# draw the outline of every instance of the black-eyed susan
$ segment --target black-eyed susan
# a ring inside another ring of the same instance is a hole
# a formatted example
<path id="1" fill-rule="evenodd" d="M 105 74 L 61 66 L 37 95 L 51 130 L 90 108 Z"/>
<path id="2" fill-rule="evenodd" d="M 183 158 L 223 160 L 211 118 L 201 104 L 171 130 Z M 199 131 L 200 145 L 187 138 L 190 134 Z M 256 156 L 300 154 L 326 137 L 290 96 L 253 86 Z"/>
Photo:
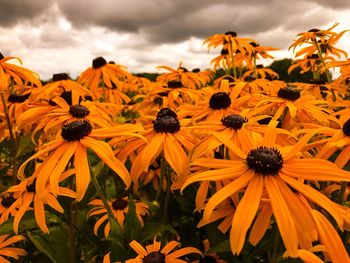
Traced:
<path id="1" fill-rule="evenodd" d="M 316 121 L 320 124 L 328 124 L 335 119 L 332 115 L 332 111 L 327 107 L 328 103 L 322 99 L 316 99 L 313 95 L 300 92 L 298 89 L 288 86 L 273 92 L 275 94 L 268 97 L 261 97 L 261 100 L 256 105 L 254 111 L 255 114 L 262 113 L 272 115 L 274 119 L 284 118 L 283 127 L 289 127 L 290 121 L 295 120 L 302 122 L 310 123 Z"/>
<path id="2" fill-rule="evenodd" d="M 37 171 L 37 176 L 36 187 L 39 197 L 43 199 L 42 191 L 49 180 L 54 195 L 58 195 L 58 188 L 61 175 L 64 172 L 69 161 L 74 155 L 74 160 L 73 164 L 75 169 L 76 181 L 76 188 L 77 200 L 80 201 L 83 197 L 90 181 L 90 171 L 87 153 L 87 149 L 91 149 L 96 155 L 120 177 L 127 187 L 130 185 L 131 181 L 128 170 L 125 167 L 118 159 L 116 159 L 110 146 L 99 138 L 108 138 L 122 136 L 141 136 L 135 133 L 144 130 L 141 125 L 126 124 L 107 128 L 94 129 L 88 120 L 78 120 L 65 124 L 62 128 L 56 139 L 42 146 L 39 151 L 24 162 L 19 169 L 18 173 L 20 178 L 25 178 L 24 171 L 27 164 L 32 160 L 44 157 L 44 161 Z"/>
<path id="3" fill-rule="evenodd" d="M 213 121 L 204 121 L 200 122 L 192 127 L 195 133 L 201 137 L 201 141 L 195 148 L 191 156 L 192 159 L 195 159 L 201 156 L 211 156 L 218 147 L 223 144 L 215 137 L 217 136 L 222 136 L 229 140 L 231 140 L 240 148 L 245 149 L 251 147 L 245 144 L 249 142 L 249 140 L 247 137 L 251 136 L 252 131 L 258 132 L 263 130 L 258 122 L 258 121 L 264 119 L 269 116 L 262 115 L 258 116 L 252 115 L 249 111 L 245 110 L 238 114 L 232 114 L 224 116 L 221 120 Z M 216 136 L 211 133 L 216 132 Z"/>
<path id="4" fill-rule="evenodd" d="M 176 70 L 168 66 L 158 66 L 157 69 L 164 69 L 171 72 L 160 75 L 157 79 L 157 83 L 158 82 L 166 84 L 170 88 L 175 87 L 175 85 L 192 89 L 200 88 L 206 85 L 213 77 L 214 73 L 210 71 L 205 72 L 204 74 L 199 72 L 188 71 L 186 68 L 182 67 L 182 63 L 181 62 Z"/>
<path id="5" fill-rule="evenodd" d="M 93 96 L 92 92 L 75 81 L 70 79 L 67 73 L 58 73 L 52 75 L 52 81 L 41 87 L 32 90 L 31 99 L 35 100 L 44 99 L 49 100 L 57 96 L 60 96 L 64 92 L 70 92 L 73 90 L 82 98 L 89 96 Z"/>
<path id="6" fill-rule="evenodd" d="M 16 84 L 22 86 L 29 83 L 34 86 L 39 87 L 41 86 L 41 82 L 37 73 L 34 72 L 22 67 L 12 63 L 8 63 L 8 61 L 13 59 L 17 60 L 21 65 L 23 61 L 19 58 L 10 56 L 5 58 L 0 52 L 0 91 L 7 91 L 11 89 L 7 89 L 11 86 L 11 83 Z"/>
<path id="7" fill-rule="evenodd" d="M 151 164 L 163 153 L 166 161 L 177 175 L 176 180 L 182 181 L 187 172 L 188 163 L 187 152 L 191 150 L 197 142 L 197 140 L 185 126 L 185 125 L 188 120 L 179 120 L 175 112 L 167 108 L 164 108 L 158 112 L 157 117 L 154 121 L 153 124 L 145 125 L 145 131 L 141 134 L 147 139 L 148 143 L 139 138 L 132 139 L 126 142 L 122 148 L 118 153 L 118 158 L 122 160 L 126 160 L 132 152 L 137 152 L 137 157 L 133 160 L 130 173 L 136 188 L 138 185 L 138 179 L 143 172 L 147 172 Z M 112 139 L 111 143 L 114 143 Z"/>
<path id="8" fill-rule="evenodd" d="M 133 259 L 128 260 L 128 263 L 185 263 L 189 261 L 180 259 L 180 258 L 192 253 L 198 254 L 198 255 L 202 256 L 202 253 L 197 248 L 191 247 L 187 247 L 178 249 L 172 252 L 170 252 L 180 245 L 180 243 L 176 241 L 171 241 L 161 248 L 161 242 L 156 241 L 156 238 L 154 238 L 153 244 L 148 245 L 144 248 L 140 243 L 134 240 L 129 244 L 131 247 L 138 255 Z"/>
<path id="9" fill-rule="evenodd" d="M 9 193 L 13 194 L 13 197 L 17 199 L 20 203 L 17 211 L 14 217 L 13 228 L 15 233 L 18 233 L 19 225 L 25 213 L 31 209 L 31 205 L 33 204 L 34 214 L 36 222 L 39 227 L 43 232 L 48 233 L 49 230 L 46 224 L 45 211 L 45 206 L 46 204 L 57 211 L 63 214 L 64 210 L 55 197 L 53 196 L 51 187 L 48 183 L 43 189 L 40 190 L 40 199 L 38 191 L 36 187 L 36 178 L 37 177 L 33 176 L 22 181 L 17 185 L 12 186 L 8 190 Z M 75 193 L 71 190 L 67 188 L 58 186 L 58 190 L 57 195 L 65 196 L 75 198 Z"/>
<path id="10" fill-rule="evenodd" d="M 19 208 L 20 204 L 20 200 L 14 197 L 12 193 L 5 192 L 2 195 L 1 199 L 0 197 L 0 225 L 1 225 L 8 220 L 10 216 L 15 216 Z"/>
<path id="11" fill-rule="evenodd" d="M 145 102 L 151 102 L 160 106 L 165 107 L 175 108 L 184 103 L 193 103 L 197 101 L 200 93 L 197 89 L 190 88 L 183 85 L 181 81 L 176 80 L 172 80 L 165 83 L 156 82 L 152 90 L 146 98 L 145 97 Z"/>
<path id="12" fill-rule="evenodd" d="M 128 212 L 129 208 L 129 201 L 127 196 L 123 198 L 111 199 L 108 203 L 115 218 L 119 225 L 123 227 L 124 225 L 125 216 Z M 91 201 L 88 204 L 94 207 L 88 212 L 88 217 L 99 216 L 101 217 L 96 221 L 94 228 L 94 234 L 98 236 L 98 231 L 101 225 L 108 221 L 108 213 L 103 203 L 100 199 L 95 199 Z M 139 222 L 142 227 L 144 225 L 143 218 L 141 218 L 149 213 L 147 204 L 141 201 L 133 201 L 135 204 L 135 212 Z M 110 224 L 111 223 L 107 222 L 104 228 L 104 234 L 106 238 L 109 235 L 110 231 Z"/>
<path id="13" fill-rule="evenodd" d="M 324 30 L 316 28 L 313 28 L 305 32 L 298 33 L 292 45 L 290 45 L 289 49 L 293 48 L 293 52 L 298 46 L 305 44 L 306 43 L 312 43 L 315 41 L 321 41 L 321 43 L 325 43 L 327 40 L 332 39 L 332 41 L 336 42 L 347 30 L 345 30 L 339 33 L 332 31 L 339 23 L 334 23 L 332 26 L 327 29 Z"/>
<path id="14" fill-rule="evenodd" d="M 35 106 L 28 110 L 19 117 L 17 124 L 20 129 L 26 126 L 35 124 L 35 127 L 33 131 L 33 138 L 35 133 L 42 130 L 46 134 L 54 134 L 60 131 L 62 127 L 65 123 L 84 119 L 89 121 L 93 127 L 102 128 L 110 127 L 112 123 L 111 117 L 103 111 L 93 102 L 88 100 L 82 102 L 80 96 L 72 96 L 71 106 L 65 99 L 60 96 L 57 96 L 51 100 L 53 106 L 44 103 Z M 74 90 L 71 94 L 75 94 Z"/>
<path id="15" fill-rule="evenodd" d="M 247 38 L 238 37 L 236 32 L 232 31 L 228 31 L 223 34 L 216 34 L 207 38 L 207 39 L 202 43 L 207 45 L 209 49 L 218 47 L 222 45 L 224 49 L 227 49 L 230 54 L 235 53 L 239 52 L 245 54 L 252 54 L 253 50 L 253 48 L 252 43 L 256 43 L 253 39 Z"/>
<path id="16" fill-rule="evenodd" d="M 89 68 L 82 72 L 77 81 L 85 87 L 89 88 L 93 92 L 94 96 L 106 101 L 114 102 L 120 104 L 124 101 L 129 103 L 130 99 L 126 95 L 121 92 L 122 85 L 124 80 L 131 76 L 125 67 L 117 64 L 109 63 L 102 57 L 96 57 L 92 62 L 92 67 Z"/>
<path id="17" fill-rule="evenodd" d="M 25 237 L 20 235 L 11 236 L 7 235 L 0 235 L 0 262 L 5 263 L 10 263 L 10 262 L 7 258 L 12 258 L 16 260 L 19 260 L 19 256 L 23 256 L 27 255 L 26 251 L 24 249 L 11 246 L 15 243 L 21 242 L 21 241 L 25 240 Z"/>
<path id="18" fill-rule="evenodd" d="M 321 159 L 311 158 L 300 158 L 300 154 L 307 143 L 314 133 L 307 134 L 294 145 L 282 147 L 276 144 L 276 122 L 271 122 L 263 137 L 254 135 L 251 140 L 251 149 L 247 151 L 239 148 L 232 141 L 216 137 L 236 155 L 230 160 L 223 160 L 207 158 L 197 160 L 200 167 L 204 162 L 206 168 L 213 168 L 213 170 L 198 172 L 189 178 L 183 185 L 182 189 L 194 182 L 220 180 L 226 185 L 212 196 L 205 207 L 203 216 L 204 220 L 209 220 L 216 206 L 237 192 L 243 190 L 243 196 L 238 205 L 232 220 L 230 235 L 231 250 L 233 254 L 239 254 L 243 247 L 247 233 L 256 215 L 261 203 L 262 195 L 266 192 L 284 244 L 289 254 L 293 257 L 297 257 L 298 243 L 298 232 L 299 220 L 295 220 L 296 211 L 304 211 L 305 220 L 312 221 L 311 215 L 300 199 L 296 198 L 293 191 L 298 192 L 304 196 L 311 202 L 316 204 L 325 209 L 335 220 L 341 229 L 343 225 L 343 212 L 332 201 L 310 186 L 304 183 L 299 179 L 318 181 L 350 181 L 350 173 L 337 168 L 333 163 Z M 192 165 L 196 165 L 197 161 L 193 161 Z M 250 206 L 249 212 L 245 207 Z"/>
<path id="19" fill-rule="evenodd" d="M 238 114 L 244 109 L 251 98 L 251 95 L 240 96 L 239 92 L 237 92 L 233 89 L 230 88 L 228 80 L 222 79 L 219 90 L 217 90 L 211 87 L 203 88 L 202 91 L 203 94 L 200 101 L 195 105 L 185 104 L 181 105 L 178 109 L 178 114 L 181 118 L 186 117 L 191 117 L 191 120 L 196 121 L 206 120 L 211 121 L 217 121 L 221 120 L 225 116 L 231 114 Z"/>

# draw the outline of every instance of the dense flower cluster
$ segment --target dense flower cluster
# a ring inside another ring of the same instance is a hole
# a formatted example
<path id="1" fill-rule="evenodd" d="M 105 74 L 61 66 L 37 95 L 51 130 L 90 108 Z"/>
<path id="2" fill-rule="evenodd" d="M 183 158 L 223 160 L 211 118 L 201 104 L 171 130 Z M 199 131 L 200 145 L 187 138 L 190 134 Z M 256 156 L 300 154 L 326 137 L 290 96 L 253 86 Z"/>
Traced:
<path id="1" fill-rule="evenodd" d="M 0 181 L 0 223 L 5 229 L 0 237 L 0 262 L 9 262 L 6 257 L 18 258 L 26 255 L 25 249 L 30 250 L 33 257 L 42 253 L 51 260 L 59 256 L 52 247 L 55 243 L 55 235 L 66 235 L 69 241 L 67 248 L 70 262 L 96 262 L 105 254 L 103 261 L 151 263 L 202 262 L 275 262 L 289 258 L 298 258 L 305 262 L 349 262 L 350 241 L 349 237 L 350 227 L 349 189 L 350 175 L 350 95 L 349 90 L 350 70 L 346 52 L 334 46 L 346 32 L 335 33 L 336 24 L 325 30 L 314 28 L 299 34 L 290 48 L 296 53 L 297 60 L 289 69 L 312 74 L 310 81 L 288 83 L 279 79 L 276 72 L 257 63 L 272 56 L 268 53 L 277 49 L 259 45 L 255 40 L 241 37 L 234 31 L 214 35 L 203 41 L 208 48 L 222 50 L 211 62 L 215 71 L 220 68 L 226 73 L 215 78 L 213 70 L 187 69 L 181 64 L 176 68 L 160 66 L 165 72 L 152 81 L 144 76 L 131 74 L 126 67 L 107 61 L 102 57 L 95 58 L 90 67 L 74 81 L 65 73 L 54 74 L 51 81 L 43 85 L 38 74 L 9 62 L 16 57 L 0 57 L 0 156 L 1 160 Z M 329 68 L 340 68 L 340 76 L 333 80 Z M 28 239 L 20 248 L 8 247 L 13 243 L 25 240 L 24 234 Z M 7 238 L 12 232 L 23 234 Z M 181 240 L 185 247 L 177 249 Z"/>

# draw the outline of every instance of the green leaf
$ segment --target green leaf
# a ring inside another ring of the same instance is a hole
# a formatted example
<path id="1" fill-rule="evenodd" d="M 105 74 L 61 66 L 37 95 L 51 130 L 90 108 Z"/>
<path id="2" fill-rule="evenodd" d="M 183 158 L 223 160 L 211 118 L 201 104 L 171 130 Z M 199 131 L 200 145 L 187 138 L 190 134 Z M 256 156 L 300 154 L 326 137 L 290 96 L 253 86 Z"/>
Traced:
<path id="1" fill-rule="evenodd" d="M 28 211 L 23 217 L 20 223 L 19 228 L 19 233 L 20 233 L 35 229 L 39 229 L 38 228 L 34 215 L 33 211 Z M 13 233 L 13 218 L 11 218 L 11 219 L 5 222 L 0 228 L 0 235 Z M 56 215 L 47 213 L 46 211 L 45 217 L 46 215 L 46 223 L 49 225 L 55 223 L 59 223 L 60 221 L 59 219 Z"/>
<path id="2" fill-rule="evenodd" d="M 135 202 L 131 195 L 130 195 L 128 199 L 128 212 L 125 217 L 124 231 L 129 241 L 136 240 L 137 240 L 140 233 L 141 227 L 140 223 L 138 220 L 136 213 L 136 209 Z"/>
<path id="3" fill-rule="evenodd" d="M 206 253 L 207 254 L 216 253 L 229 252 L 230 250 L 230 242 L 229 240 L 225 240 L 223 241 L 218 244 L 211 247 Z"/>
<path id="4" fill-rule="evenodd" d="M 123 242 L 124 238 L 124 233 L 122 227 L 113 219 L 109 219 L 111 230 L 109 236 L 108 235 L 107 240 L 111 241 L 113 243 L 122 248 L 124 248 Z"/>
<path id="5" fill-rule="evenodd" d="M 38 250 L 46 255 L 52 262 L 57 263 L 65 263 L 69 262 L 69 242 L 67 242 L 68 238 L 68 228 L 60 226 L 56 226 L 49 229 L 50 232 L 47 234 L 45 234 L 40 231 L 31 232 L 29 231 L 26 232 L 28 237 Z"/>
<path id="6" fill-rule="evenodd" d="M 157 235 L 163 233 L 167 231 L 175 235 L 177 235 L 178 234 L 174 228 L 170 225 L 169 224 L 155 223 L 146 223 L 143 228 L 142 234 L 140 240 L 143 240 L 140 242 L 144 243 L 146 241 L 151 240 Z"/>
<path id="7" fill-rule="evenodd" d="M 19 157 L 34 150 L 35 146 L 32 141 L 31 138 L 31 133 L 27 133 L 29 134 L 23 134 L 20 136 L 18 136 L 19 140 L 17 152 L 16 157 Z"/>

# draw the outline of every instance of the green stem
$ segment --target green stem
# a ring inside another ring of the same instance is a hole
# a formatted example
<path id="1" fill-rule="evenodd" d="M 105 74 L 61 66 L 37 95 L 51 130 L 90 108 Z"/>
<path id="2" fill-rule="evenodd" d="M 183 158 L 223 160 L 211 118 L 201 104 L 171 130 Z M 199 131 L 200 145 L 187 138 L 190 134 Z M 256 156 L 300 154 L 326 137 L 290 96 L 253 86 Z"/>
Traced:
<path id="1" fill-rule="evenodd" d="M 13 131 L 13 129 L 10 118 L 9 113 L 7 106 L 6 99 L 4 95 L 5 94 L 1 92 L 1 98 L 5 115 L 6 120 L 10 136 L 12 144 L 11 151 L 12 149 L 12 159 L 13 179 L 13 183 L 16 183 L 17 181 L 17 173 L 18 169 L 17 164 L 17 152 L 18 146 L 16 137 Z"/>
<path id="2" fill-rule="evenodd" d="M 253 57 L 254 69 L 254 77 L 257 79 L 258 78 L 257 73 L 257 67 L 256 60 L 256 56 L 254 53 Z"/>
<path id="3" fill-rule="evenodd" d="M 321 61 L 325 68 L 327 68 L 327 66 L 324 59 L 322 55 L 322 52 L 320 46 L 318 44 L 316 39 L 314 39 L 313 42 L 315 45 L 317 49 L 319 57 L 320 57 Z M 329 74 L 328 69 L 326 69 L 326 73 L 327 81 L 329 84 L 332 82 L 331 77 Z M 333 101 L 336 101 L 336 97 L 335 93 L 333 89 L 331 89 L 332 94 L 333 98 Z"/>
<path id="4" fill-rule="evenodd" d="M 70 203 L 69 208 L 69 215 L 68 213 L 69 219 L 69 243 L 70 257 L 70 261 L 71 263 L 75 263 L 77 258 L 76 249 L 76 229 L 75 229 L 76 213 L 77 209 L 76 202 L 74 201 Z"/>
<path id="5" fill-rule="evenodd" d="M 159 184 L 155 198 L 155 200 L 159 202 L 160 197 L 163 187 L 164 174 L 166 173 L 166 161 L 164 156 L 165 155 L 161 156 L 161 173 L 159 179 Z"/>
<path id="6" fill-rule="evenodd" d="M 107 200 L 102 190 L 94 173 L 91 166 L 90 162 L 89 161 L 89 166 L 90 170 L 91 180 L 95 189 L 97 193 L 97 194 L 102 201 L 102 202 L 106 209 L 109 216 L 109 220 L 113 219 L 114 220 L 116 221 L 116 219 L 114 216 L 110 206 L 109 205 Z"/>
<path id="7" fill-rule="evenodd" d="M 231 64 L 235 80 L 236 78 L 237 80 L 237 74 L 236 69 L 234 65 L 234 59 L 232 47 L 232 43 L 230 39 L 229 44 L 230 42 L 230 52 L 229 50 L 231 59 Z"/>
<path id="8" fill-rule="evenodd" d="M 280 237 L 279 231 L 277 228 L 276 231 L 274 238 L 272 250 L 272 255 L 270 263 L 277 263 L 279 246 L 281 240 Z"/>
<path id="9" fill-rule="evenodd" d="M 164 209 L 163 216 L 162 220 L 164 224 L 167 222 L 168 208 L 169 204 L 169 200 L 171 192 L 170 185 L 171 187 L 171 168 L 168 166 L 166 167 L 170 169 L 166 169 L 167 187 L 166 196 L 165 194 Z"/>
<path id="10" fill-rule="evenodd" d="M 320 47 L 317 42 L 316 39 L 313 41 L 317 49 L 319 57 L 320 57 L 321 61 L 325 68 L 327 68 L 327 66 L 322 55 L 322 51 L 321 51 Z M 330 83 L 331 83 L 331 79 L 328 73 L 328 69 L 326 72 L 327 82 Z"/>
<path id="11" fill-rule="evenodd" d="M 103 102 L 106 102 L 106 87 L 104 82 L 102 80 L 102 98 Z"/>
<path id="12" fill-rule="evenodd" d="M 343 204 L 344 203 L 344 199 L 345 191 L 347 187 L 347 182 L 342 182 L 339 194 L 338 201 L 339 204 Z"/>

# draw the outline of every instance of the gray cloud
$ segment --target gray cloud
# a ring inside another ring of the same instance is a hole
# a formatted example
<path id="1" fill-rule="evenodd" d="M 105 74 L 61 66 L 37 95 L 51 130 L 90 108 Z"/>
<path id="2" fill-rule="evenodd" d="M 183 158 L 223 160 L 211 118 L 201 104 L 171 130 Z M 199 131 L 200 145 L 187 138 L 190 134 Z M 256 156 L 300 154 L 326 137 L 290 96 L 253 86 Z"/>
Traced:
<path id="1" fill-rule="evenodd" d="M 53 0 L 34 0 L 36 1 L 30 0 L 1 0 L 0 17 L 0 22 L 2 26 L 8 26 L 13 25 L 23 20 L 32 20 L 37 16 L 43 13 L 53 4 Z"/>
<path id="2" fill-rule="evenodd" d="M 241 36 L 254 38 L 262 45 L 276 47 L 284 50 L 277 54 L 285 57 L 285 50 L 292 43 L 294 35 L 314 27 L 322 28 L 341 17 L 349 24 L 346 10 L 350 11 L 350 2 L 342 0 L 200 0 L 90 0 L 1 0 L 0 19 L 0 45 L 5 54 L 17 55 L 28 61 L 28 65 L 48 78 L 53 73 L 66 70 L 75 76 L 91 65 L 91 61 L 94 57 L 102 55 L 109 59 L 125 65 L 133 72 L 156 71 L 155 65 L 169 65 L 175 68 L 181 60 L 187 68 L 198 67 L 207 68 L 216 51 L 208 53 L 206 47 L 202 46 L 202 41 L 207 37 L 217 33 L 223 33 L 230 30 L 235 31 Z"/>
<path id="3" fill-rule="evenodd" d="M 304 0 L 287 0 L 283 1 L 271 0 L 260 1 L 256 0 L 220 0 L 216 1 L 204 0 L 178 0 L 174 1 L 154 0 L 143 1 L 135 0 L 100 0 L 97 6 L 94 0 L 78 0 L 74 1 L 66 0 L 60 0 L 57 4 L 65 16 L 77 27 L 96 25 L 102 26 L 118 32 L 128 32 L 138 34 L 152 44 L 167 43 L 176 43 L 192 37 L 204 38 L 213 34 L 233 30 L 241 34 L 251 35 L 276 29 L 281 26 L 285 26 L 288 31 L 301 30 L 301 25 L 313 27 L 326 23 L 336 15 L 326 8 L 350 8 L 348 1 L 336 0 L 337 1 L 317 0 L 310 1 Z M 311 10 L 328 11 L 322 15 L 316 14 L 310 16 L 306 15 L 313 12 Z"/>

